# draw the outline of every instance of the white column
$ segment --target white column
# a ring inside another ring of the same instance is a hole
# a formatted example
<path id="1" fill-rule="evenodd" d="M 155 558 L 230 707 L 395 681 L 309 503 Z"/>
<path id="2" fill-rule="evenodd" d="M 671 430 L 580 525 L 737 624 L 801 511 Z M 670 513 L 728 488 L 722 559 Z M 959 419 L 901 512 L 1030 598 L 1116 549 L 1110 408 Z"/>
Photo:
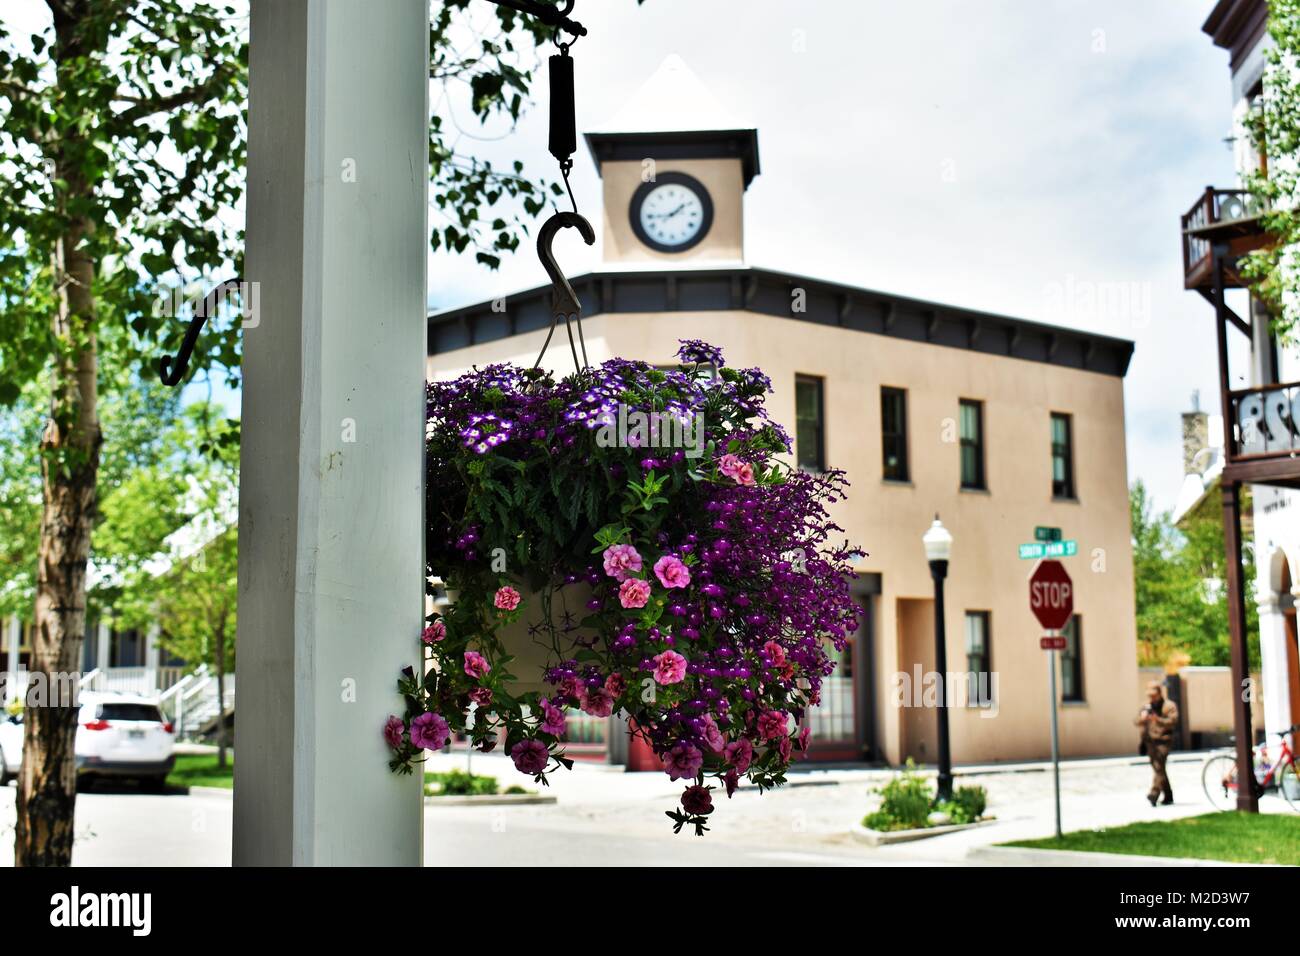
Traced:
<path id="1" fill-rule="evenodd" d="M 111 630 L 108 620 L 102 617 L 97 623 L 96 650 L 95 667 L 106 671 L 109 666 L 111 654 Z"/>
<path id="2" fill-rule="evenodd" d="M 426 332 L 428 10 L 426 0 L 252 0 L 246 279 L 259 284 L 260 314 L 246 323 L 244 337 L 239 544 L 239 639 L 233 858 L 235 865 L 420 865 L 422 858 L 422 776 L 390 774 L 381 729 L 385 716 L 403 709 L 395 687 L 400 668 L 418 663 L 423 593 L 423 392 Z"/>
<path id="3" fill-rule="evenodd" d="M 1278 596 L 1274 593 L 1266 593 L 1258 603 L 1261 657 L 1260 691 L 1263 697 L 1265 727 L 1271 745 L 1274 739 L 1271 735 L 1284 731 L 1292 724 L 1290 700 L 1289 665 L 1287 647 L 1288 638 L 1285 618 L 1278 604 Z"/>
<path id="4" fill-rule="evenodd" d="M 158 678 L 159 662 L 159 652 L 158 641 L 160 633 L 160 627 L 156 621 L 152 621 L 146 630 L 145 635 L 144 666 L 146 670 L 146 683 L 151 691 L 159 690 Z"/>
<path id="5" fill-rule="evenodd" d="M 22 634 L 22 624 L 17 615 L 11 615 L 9 622 L 6 671 L 7 669 L 6 692 L 5 703 L 10 701 L 18 694 L 18 688 L 16 684 L 19 667 L 19 651 Z"/>

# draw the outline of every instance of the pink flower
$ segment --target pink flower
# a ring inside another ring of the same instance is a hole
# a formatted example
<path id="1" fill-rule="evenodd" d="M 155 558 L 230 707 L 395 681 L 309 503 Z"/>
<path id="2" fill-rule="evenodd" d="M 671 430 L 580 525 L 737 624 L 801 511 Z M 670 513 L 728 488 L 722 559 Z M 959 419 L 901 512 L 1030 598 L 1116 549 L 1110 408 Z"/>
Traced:
<path id="1" fill-rule="evenodd" d="M 615 544 L 607 548 L 603 553 L 603 562 L 605 573 L 621 582 L 626 580 L 634 574 L 642 570 L 642 559 L 633 545 Z"/>
<path id="2" fill-rule="evenodd" d="M 542 773 L 549 762 L 549 752 L 545 744 L 535 739 L 518 741 L 510 750 L 510 756 L 517 770 L 522 773 L 533 775 Z"/>
<path id="3" fill-rule="evenodd" d="M 736 479 L 739 484 L 746 486 L 752 486 L 756 483 L 753 466 L 749 463 L 745 463 L 740 466 Z"/>
<path id="4" fill-rule="evenodd" d="M 747 771 L 752 761 L 753 753 L 753 747 L 750 741 L 744 737 L 725 745 L 725 758 L 738 774 L 742 774 Z"/>
<path id="5" fill-rule="evenodd" d="M 542 697 L 540 704 L 543 715 L 543 720 L 540 726 L 541 732 L 555 736 L 563 736 L 566 730 L 566 716 L 563 709 L 556 706 L 547 699 Z"/>
<path id="6" fill-rule="evenodd" d="M 729 770 L 724 774 L 723 778 L 728 798 L 731 798 L 739 784 L 739 772 L 734 768 Z"/>
<path id="7" fill-rule="evenodd" d="M 655 665 L 654 676 L 656 682 L 662 685 L 674 684 L 682 681 L 686 675 L 687 665 L 686 659 L 675 651 L 667 650 L 657 655 L 652 659 Z"/>
<path id="8" fill-rule="evenodd" d="M 621 605 L 628 609 L 643 608 L 648 601 L 652 587 L 647 581 L 636 578 L 630 578 L 623 581 L 619 589 L 619 597 Z"/>
<path id="9" fill-rule="evenodd" d="M 709 750 L 715 753 L 723 751 L 725 746 L 725 740 L 713 716 L 709 714 L 702 718 L 703 728 L 701 732 L 704 740 Z"/>
<path id="10" fill-rule="evenodd" d="M 678 558 L 671 555 L 665 555 L 658 560 L 654 566 L 654 572 L 658 579 L 665 588 L 684 588 L 690 583 L 691 577 L 688 567 Z"/>
<path id="11" fill-rule="evenodd" d="M 480 708 L 485 709 L 491 706 L 493 699 L 493 693 L 491 689 L 484 687 L 476 687 L 470 691 L 469 696 L 472 701 Z"/>
<path id="12" fill-rule="evenodd" d="M 442 620 L 438 619 L 424 629 L 422 633 L 422 640 L 427 644 L 431 644 L 442 641 L 446 635 L 446 627 Z"/>
<path id="13" fill-rule="evenodd" d="M 496 591 L 494 599 L 494 606 L 499 609 L 507 611 L 513 611 L 519 606 L 520 600 L 520 593 L 515 589 L 507 585 L 501 587 Z"/>
<path id="14" fill-rule="evenodd" d="M 581 699 L 580 706 L 582 711 L 592 716 L 599 717 L 609 717 L 613 711 L 614 698 L 603 686 L 594 689 L 586 688 Z"/>
<path id="15" fill-rule="evenodd" d="M 786 665 L 787 659 L 785 649 L 779 644 L 774 641 L 767 641 L 764 645 L 763 649 L 768 655 L 773 667 L 777 669 L 781 669 Z"/>
<path id="16" fill-rule="evenodd" d="M 783 736 L 777 739 L 776 746 L 783 762 L 789 762 L 791 755 L 791 751 L 792 747 L 790 738 L 787 736 Z"/>
<path id="17" fill-rule="evenodd" d="M 788 717 L 786 712 L 781 710 L 773 711 L 769 710 L 761 713 L 758 719 L 758 730 L 760 738 L 764 740 L 770 740 L 786 736 Z"/>
<path id="18" fill-rule="evenodd" d="M 806 725 L 800 731 L 798 737 L 799 751 L 808 752 L 811 734 L 811 728 Z"/>
<path id="19" fill-rule="evenodd" d="M 386 721 L 383 730 L 383 736 L 388 745 L 394 749 L 400 748 L 402 741 L 402 736 L 406 729 L 403 720 L 391 714 Z"/>
<path id="20" fill-rule="evenodd" d="M 737 481 L 743 462 L 735 454 L 725 454 L 719 461 L 719 472 L 726 477 Z"/>
<path id="21" fill-rule="evenodd" d="M 415 747 L 427 750 L 438 750 L 443 748 L 449 739 L 450 733 L 449 727 L 445 719 L 436 713 L 429 712 L 420 715 L 412 720 L 410 730 L 411 742 Z"/>
<path id="22" fill-rule="evenodd" d="M 580 698 L 583 692 L 584 686 L 576 676 L 566 676 L 559 681 L 557 688 L 560 694 L 569 699 L 576 699 Z"/>
<path id="23" fill-rule="evenodd" d="M 607 676 L 604 683 L 604 687 L 612 696 L 616 698 L 620 696 L 626 688 L 626 681 L 623 675 L 617 671 Z"/>
<path id="24" fill-rule="evenodd" d="M 473 651 L 466 651 L 464 654 L 464 671 L 470 678 L 480 679 L 485 676 L 491 670 L 490 666 L 484 657 L 480 653 Z"/>
<path id="25" fill-rule="evenodd" d="M 694 779 L 698 774 L 702 766 L 703 755 L 697 748 L 685 741 L 679 741 L 665 754 L 663 759 L 666 771 L 671 779 Z"/>
<path id="26" fill-rule="evenodd" d="M 688 813 L 696 815 L 706 815 L 712 812 L 713 808 L 710 789 L 697 784 L 687 787 L 681 798 L 681 805 Z"/>

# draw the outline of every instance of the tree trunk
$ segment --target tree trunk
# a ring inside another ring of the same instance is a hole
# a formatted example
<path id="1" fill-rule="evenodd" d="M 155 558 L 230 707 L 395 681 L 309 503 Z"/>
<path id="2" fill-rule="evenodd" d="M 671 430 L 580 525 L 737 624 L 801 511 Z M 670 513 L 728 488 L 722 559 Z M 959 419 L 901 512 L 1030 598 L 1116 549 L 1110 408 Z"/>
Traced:
<path id="1" fill-rule="evenodd" d="M 224 628 L 218 628 L 216 635 L 215 660 L 217 675 L 218 711 L 217 740 L 218 744 L 218 767 L 224 769 L 227 764 L 227 742 L 226 721 L 224 711 L 224 685 L 225 671 Z"/>
<path id="2" fill-rule="evenodd" d="M 96 502 L 96 482 L 101 438 L 97 416 L 97 361 L 91 288 L 94 262 L 76 248 L 90 226 L 82 221 L 63 238 L 54 264 L 60 287 L 60 302 L 54 330 L 61 341 L 78 343 L 79 348 L 66 350 L 56 358 L 51 415 L 42 438 L 43 502 L 31 670 L 31 683 L 44 682 L 47 697 L 42 702 L 29 690 L 29 706 L 25 709 L 24 754 L 18 789 L 14 863 L 19 866 L 68 866 L 71 862 L 76 787 L 74 749 L 78 710 L 74 696 L 86 623 L 86 573 Z"/>
<path id="3" fill-rule="evenodd" d="M 71 864 L 76 789 L 74 745 L 78 712 L 75 693 L 86 621 L 86 574 L 94 516 L 101 435 L 97 415 L 97 360 L 93 290 L 94 260 L 82 244 L 94 227 L 84 214 L 67 214 L 72 201 L 89 199 L 91 191 L 81 168 L 86 141 L 78 136 L 64 136 L 50 147 L 57 177 L 68 184 L 56 213 L 66 217 L 67 226 L 52 255 L 52 276 L 58 303 L 51 328 L 59 345 L 54 358 L 51 415 L 41 440 L 43 499 L 30 682 L 24 721 L 24 753 L 18 788 L 14 863 L 19 866 L 67 866 Z M 85 54 L 76 19 L 84 12 L 72 5 L 55 10 L 55 53 L 60 83 L 76 84 L 75 66 Z M 45 699 L 36 697 L 44 681 Z"/>

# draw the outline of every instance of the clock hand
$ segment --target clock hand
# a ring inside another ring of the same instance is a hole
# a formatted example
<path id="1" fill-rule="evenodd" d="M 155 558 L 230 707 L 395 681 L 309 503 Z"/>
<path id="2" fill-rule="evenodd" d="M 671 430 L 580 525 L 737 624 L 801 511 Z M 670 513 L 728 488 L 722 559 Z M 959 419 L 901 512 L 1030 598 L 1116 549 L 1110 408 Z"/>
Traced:
<path id="1" fill-rule="evenodd" d="M 662 218 L 664 219 L 673 217 L 680 213 L 685 207 L 686 203 L 682 203 L 674 210 L 668 213 L 650 214 L 650 218 Z"/>

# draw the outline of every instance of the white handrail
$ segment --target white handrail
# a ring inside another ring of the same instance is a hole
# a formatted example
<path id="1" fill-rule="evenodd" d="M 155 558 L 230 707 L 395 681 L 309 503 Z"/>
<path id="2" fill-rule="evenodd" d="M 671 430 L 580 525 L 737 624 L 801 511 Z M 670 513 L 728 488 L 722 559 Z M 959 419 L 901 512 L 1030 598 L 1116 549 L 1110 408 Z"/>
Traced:
<path id="1" fill-rule="evenodd" d="M 86 690 L 102 673 L 100 668 L 96 667 L 89 672 L 82 675 L 78 683 L 78 690 Z"/>

